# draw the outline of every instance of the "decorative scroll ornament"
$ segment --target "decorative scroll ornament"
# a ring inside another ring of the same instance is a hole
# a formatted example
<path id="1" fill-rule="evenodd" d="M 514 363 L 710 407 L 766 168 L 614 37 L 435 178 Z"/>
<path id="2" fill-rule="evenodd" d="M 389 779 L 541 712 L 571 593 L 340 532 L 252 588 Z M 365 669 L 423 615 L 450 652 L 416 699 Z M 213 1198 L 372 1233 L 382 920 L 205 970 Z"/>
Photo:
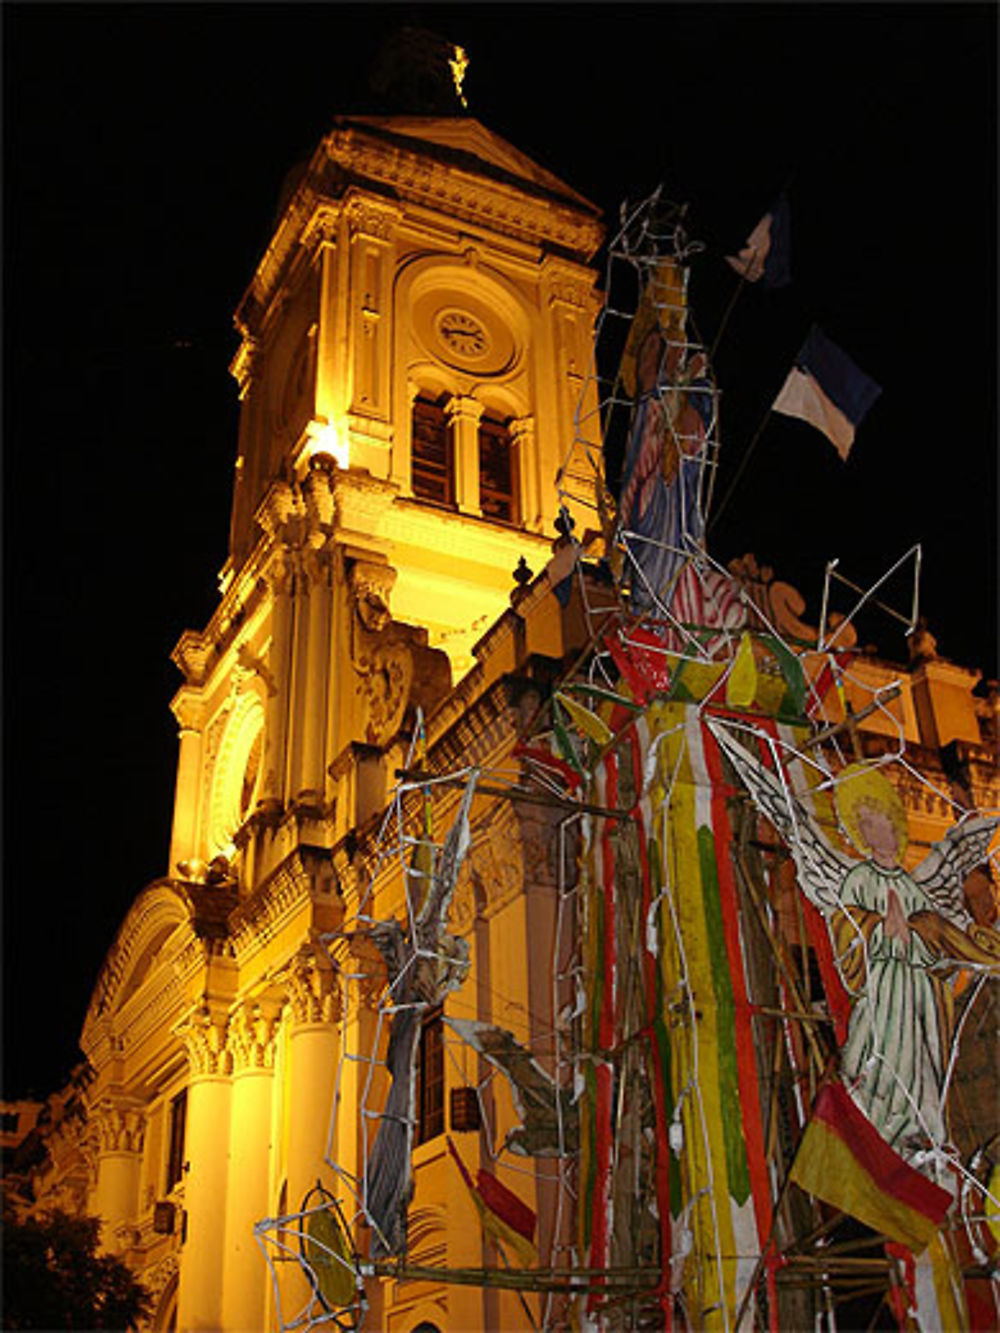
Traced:
<path id="1" fill-rule="evenodd" d="M 364 561 L 355 561 L 350 570 L 349 581 L 357 615 L 365 629 L 375 634 L 384 629 L 391 617 L 389 602 L 391 592 L 397 577 L 397 571 L 390 565 Z"/>
<path id="2" fill-rule="evenodd" d="M 363 689 L 368 707 L 368 720 L 366 728 L 366 739 L 371 745 L 382 746 L 388 744 L 399 729 L 409 697 L 414 673 L 413 655 L 404 643 L 396 641 L 377 645 L 367 660 L 369 667 L 363 682 Z"/>

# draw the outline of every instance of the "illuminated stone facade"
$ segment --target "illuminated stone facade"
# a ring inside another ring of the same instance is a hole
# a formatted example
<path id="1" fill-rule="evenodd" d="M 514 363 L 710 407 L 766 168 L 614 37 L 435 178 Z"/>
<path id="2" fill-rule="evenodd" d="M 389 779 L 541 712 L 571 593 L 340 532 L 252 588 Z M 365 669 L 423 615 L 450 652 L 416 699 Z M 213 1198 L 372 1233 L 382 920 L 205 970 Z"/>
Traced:
<path id="1" fill-rule="evenodd" d="M 429 740 L 492 760 L 512 744 L 519 705 L 502 676 L 523 653 L 522 621 L 507 609 L 519 560 L 538 571 L 549 560 L 558 508 L 555 474 L 568 461 L 564 490 L 587 497 L 589 468 L 574 459 L 574 416 L 588 363 L 597 298 L 590 261 L 601 239 L 595 208 L 471 118 L 338 120 L 300 176 L 236 317 L 242 341 L 232 366 L 242 402 L 230 545 L 218 607 L 206 629 L 184 633 L 173 656 L 185 679 L 172 704 L 181 737 L 168 875 L 140 892 L 107 955 L 80 1039 L 94 1075 L 86 1091 L 87 1116 L 69 1127 L 107 1247 L 128 1257 L 155 1295 L 154 1328 L 260 1330 L 275 1324 L 275 1298 L 252 1228 L 262 1218 L 298 1208 L 317 1178 L 332 1183 L 324 1162 L 342 1036 L 372 1014 L 344 1011 L 341 979 L 313 938 L 340 925 L 419 708 L 432 720 Z M 510 1004 L 527 1014 L 530 988 L 545 987 L 528 943 L 536 910 L 524 892 L 524 855 L 546 856 L 541 828 L 515 821 L 494 844 L 492 815 L 473 855 L 491 924 L 477 927 L 475 951 L 501 957 Z M 443 1166 L 441 1143 L 423 1145 L 412 1230 L 416 1252 L 456 1264 L 483 1263 L 482 1245 L 465 1185 Z M 514 1327 L 519 1317 L 516 1297 L 391 1285 L 374 1317 L 386 1326 Z M 356 1071 L 346 1068 L 336 1129 L 338 1160 L 357 1166 Z M 444 450 L 414 458 L 418 401 L 444 422 Z M 308 1293 L 290 1264 L 280 1272 L 284 1309 Z M 541 618 L 537 649 L 560 657 L 560 629 Z"/>
<path id="2" fill-rule="evenodd" d="M 362 1175 L 362 1066 L 339 1058 L 369 1039 L 378 984 L 347 990 L 343 979 L 359 966 L 346 940 L 330 956 L 315 940 L 338 930 L 374 874 L 380 917 L 402 910 L 400 876 L 377 876 L 377 831 L 399 769 L 405 767 L 418 706 L 427 718 L 427 768 L 441 775 L 470 764 L 517 771 L 512 749 L 555 678 L 588 637 L 577 594 L 564 606 L 553 592 L 567 571 L 565 543 L 555 542 L 556 474 L 565 464 L 564 493 L 586 499 L 591 473 L 573 433 L 598 302 L 590 263 L 601 237 L 594 207 L 471 118 L 339 120 L 301 174 L 236 317 L 242 340 L 233 365 L 242 403 L 230 541 L 218 608 L 205 630 L 184 633 L 173 656 L 185 679 L 172 704 L 181 735 L 168 874 L 140 892 L 107 955 L 80 1039 L 92 1072 L 78 1117 L 51 1116 L 49 1165 L 35 1176 L 41 1203 L 76 1195 L 104 1220 L 103 1244 L 132 1263 L 155 1296 L 154 1329 L 253 1331 L 277 1326 L 276 1295 L 252 1229 L 259 1220 L 296 1211 L 317 1181 L 335 1186 L 326 1157 Z M 572 993 L 552 973 L 560 878 L 573 857 L 559 837 L 560 810 L 479 794 L 472 809 L 472 844 L 451 911 L 451 928 L 469 942 L 471 973 L 445 1012 L 501 1025 L 542 1053 Z M 930 656 L 903 673 L 897 712 L 926 772 L 969 784 L 973 804 L 997 806 L 996 705 L 972 697 L 978 676 Z M 496 1263 L 440 1132 L 416 1147 L 409 1257 L 415 1264 L 465 1269 Z M 526 1308 L 515 1293 L 424 1280 L 369 1282 L 370 1327 L 396 1331 L 527 1328 Z M 519 1194 L 538 1214 L 540 1249 L 549 1254 L 557 1223 L 552 1174 L 543 1159 L 526 1159 Z M 948 826 L 948 807 L 917 784 L 908 796 L 916 837 L 930 842 Z M 442 1094 L 479 1082 L 478 1058 L 470 1047 L 446 1061 Z M 276 1265 L 281 1306 L 289 1318 L 309 1293 L 297 1264 Z M 488 1165 L 482 1136 L 445 1122 L 469 1169 Z M 506 1088 L 496 1085 L 493 1130 L 500 1136 L 517 1122 Z M 444 786 L 435 794 L 435 828 L 447 828 L 460 793 Z M 860 662 L 874 686 L 900 677 L 900 670 L 871 658 Z M 859 746 L 878 748 L 881 719 L 859 722 Z M 512 596 L 512 573 L 522 556 L 537 576 Z M 523 1298 L 537 1322 L 540 1297 Z"/>

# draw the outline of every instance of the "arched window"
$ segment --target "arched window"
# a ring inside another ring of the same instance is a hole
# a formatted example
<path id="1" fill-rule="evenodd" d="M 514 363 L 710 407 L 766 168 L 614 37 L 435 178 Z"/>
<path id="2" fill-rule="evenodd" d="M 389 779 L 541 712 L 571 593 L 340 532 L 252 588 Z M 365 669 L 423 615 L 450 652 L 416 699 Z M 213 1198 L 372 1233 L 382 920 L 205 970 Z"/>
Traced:
<path id="1" fill-rule="evenodd" d="M 513 523 L 517 521 L 516 488 L 516 463 L 513 440 L 509 424 L 493 416 L 484 415 L 479 422 L 479 472 L 480 506 L 483 516 L 500 522 Z"/>
<path id="2" fill-rule="evenodd" d="M 447 418 L 444 399 L 434 400 L 424 394 L 416 398 L 413 406 L 411 448 L 411 483 L 415 498 L 451 508 L 455 500 L 452 428 Z"/>

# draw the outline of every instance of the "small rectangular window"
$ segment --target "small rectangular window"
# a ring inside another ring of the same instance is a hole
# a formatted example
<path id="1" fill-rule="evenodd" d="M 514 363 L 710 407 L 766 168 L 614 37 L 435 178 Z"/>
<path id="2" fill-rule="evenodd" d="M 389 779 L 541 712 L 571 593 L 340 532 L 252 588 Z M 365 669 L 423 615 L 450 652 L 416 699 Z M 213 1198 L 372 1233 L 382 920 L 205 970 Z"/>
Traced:
<path id="1" fill-rule="evenodd" d="M 480 506 L 484 516 L 498 521 L 510 523 L 516 521 L 514 448 L 511 434 L 507 425 L 495 419 L 484 417 L 479 424 L 479 462 Z"/>
<path id="2" fill-rule="evenodd" d="M 419 397 L 414 402 L 412 421 L 411 454 L 411 481 L 414 497 L 450 508 L 454 503 L 452 431 L 442 403 Z"/>
<path id="3" fill-rule="evenodd" d="M 422 1025 L 417 1067 L 416 1108 L 417 1115 L 416 1142 L 421 1144 L 443 1133 L 445 1128 L 445 1084 L 443 1022 L 441 1009 L 436 1009 L 426 1016 Z"/>
<path id="4" fill-rule="evenodd" d="M 166 1174 L 165 1192 L 169 1193 L 180 1181 L 183 1173 L 185 1140 L 187 1091 L 185 1089 L 171 1100 L 169 1108 L 169 1145 Z"/>

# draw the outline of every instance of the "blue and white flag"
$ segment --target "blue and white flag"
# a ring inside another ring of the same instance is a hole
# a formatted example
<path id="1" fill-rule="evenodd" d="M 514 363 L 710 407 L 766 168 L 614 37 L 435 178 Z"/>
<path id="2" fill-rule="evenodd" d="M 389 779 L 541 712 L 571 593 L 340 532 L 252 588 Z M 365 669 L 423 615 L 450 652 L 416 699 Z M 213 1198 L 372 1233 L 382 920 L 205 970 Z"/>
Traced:
<path id="1" fill-rule="evenodd" d="M 790 217 L 787 193 L 782 191 L 772 208 L 760 221 L 749 236 L 743 249 L 735 256 L 726 256 L 727 263 L 748 282 L 760 281 L 763 287 L 776 288 L 788 285 L 791 279 L 790 264 Z"/>
<path id="2" fill-rule="evenodd" d="M 881 387 L 866 374 L 814 324 L 795 359 L 795 363 L 772 406 L 771 410 L 809 422 L 833 443 L 842 459 L 846 460 L 854 440 L 856 429 L 881 393 Z"/>

